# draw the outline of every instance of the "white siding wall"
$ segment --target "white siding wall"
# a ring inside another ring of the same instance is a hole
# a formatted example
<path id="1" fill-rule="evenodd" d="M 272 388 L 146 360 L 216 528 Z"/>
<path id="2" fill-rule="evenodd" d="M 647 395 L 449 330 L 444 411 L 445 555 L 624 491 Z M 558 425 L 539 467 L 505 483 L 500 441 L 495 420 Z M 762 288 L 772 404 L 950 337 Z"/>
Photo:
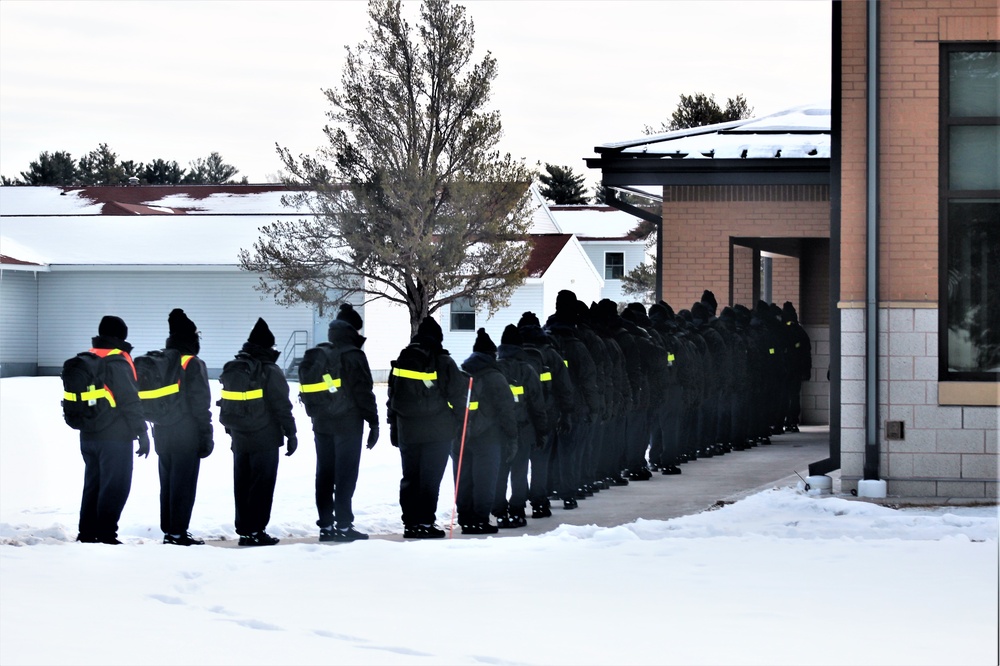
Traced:
<path id="1" fill-rule="evenodd" d="M 450 331 L 450 306 L 441 309 L 441 315 L 438 319 L 444 332 L 444 347 L 450 351 L 456 361 L 460 363 L 471 354 L 478 328 L 484 328 L 495 344 L 500 345 L 503 329 L 509 324 L 516 324 L 524 312 L 529 310 L 535 312 L 544 323 L 544 318 L 541 312 L 543 287 L 540 280 L 531 279 L 515 291 L 508 306 L 501 309 L 490 318 L 485 311 L 479 311 L 476 315 L 476 331 Z"/>
<path id="2" fill-rule="evenodd" d="M 598 274 L 597 270 L 577 239 L 573 238 L 556 258 L 543 276 L 544 290 L 541 309 L 535 311 L 543 325 L 547 317 L 554 313 L 557 295 L 560 290 L 566 289 L 574 292 L 578 299 L 589 305 L 593 301 L 600 301 L 604 283 L 603 274 Z"/>
<path id="3" fill-rule="evenodd" d="M 275 336 L 277 349 L 282 350 L 294 330 L 312 331 L 312 309 L 303 305 L 290 308 L 277 305 L 272 298 L 254 290 L 258 276 L 233 268 L 220 270 L 59 270 L 39 275 L 38 340 L 39 372 L 47 374 L 57 373 L 64 359 L 89 346 L 105 313 L 120 316 L 129 327 L 128 341 L 133 345 L 135 354 L 162 347 L 168 334 L 167 316 L 171 309 L 179 307 L 195 322 L 202 334 L 201 356 L 214 377 L 246 340 L 258 317 L 264 317 Z"/>
<path id="4" fill-rule="evenodd" d="M 38 355 L 38 290 L 37 273 L 33 271 L 13 270 L 0 270 L 0 352 L 0 376 L 31 375 L 36 372 Z"/>
<path id="5" fill-rule="evenodd" d="M 364 308 L 364 327 L 362 333 L 368 338 L 364 347 L 375 382 L 387 381 L 390 363 L 409 342 L 410 336 L 409 314 L 404 306 L 382 299 L 367 303 Z"/>
<path id="6" fill-rule="evenodd" d="M 610 252 L 620 252 L 624 254 L 625 273 L 629 272 L 646 260 L 645 247 L 643 241 L 591 241 L 583 240 L 581 243 L 586 253 L 601 276 L 605 276 L 605 253 Z M 629 302 L 634 301 L 635 297 L 623 295 L 621 287 L 622 280 L 606 280 L 601 293 L 601 298 L 607 298 L 617 302 Z"/>

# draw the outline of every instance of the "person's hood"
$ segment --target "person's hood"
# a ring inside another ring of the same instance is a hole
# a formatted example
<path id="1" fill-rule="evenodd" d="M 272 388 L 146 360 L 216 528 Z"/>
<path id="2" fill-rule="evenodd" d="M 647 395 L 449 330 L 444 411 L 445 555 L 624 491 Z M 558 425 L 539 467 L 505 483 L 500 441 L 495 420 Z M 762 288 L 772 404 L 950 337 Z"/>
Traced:
<path id="1" fill-rule="evenodd" d="M 360 349 L 366 341 L 366 337 L 361 335 L 356 328 L 352 324 L 345 320 L 335 320 L 330 323 L 328 330 L 328 341 L 335 346 L 353 346 Z"/>
<path id="2" fill-rule="evenodd" d="M 479 375 L 491 369 L 500 371 L 496 359 L 491 355 L 480 352 L 473 352 L 462 364 L 462 369 L 474 377 Z"/>
<path id="3" fill-rule="evenodd" d="M 124 340 L 116 337 L 99 335 L 91 338 L 91 346 L 95 349 L 119 349 L 124 352 L 131 353 L 133 349 L 132 345 Z"/>
<path id="4" fill-rule="evenodd" d="M 281 352 L 271 347 L 266 347 L 248 341 L 241 346 L 241 351 L 263 362 L 276 363 L 279 357 Z"/>

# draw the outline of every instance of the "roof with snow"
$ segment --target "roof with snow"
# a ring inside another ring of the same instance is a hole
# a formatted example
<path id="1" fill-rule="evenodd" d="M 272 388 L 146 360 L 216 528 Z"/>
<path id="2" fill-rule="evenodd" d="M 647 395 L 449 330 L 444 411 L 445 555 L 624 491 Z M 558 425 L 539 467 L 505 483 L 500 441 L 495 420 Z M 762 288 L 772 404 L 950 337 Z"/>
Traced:
<path id="1" fill-rule="evenodd" d="M 576 235 L 583 241 L 606 240 L 637 240 L 637 228 L 640 223 L 639 218 L 610 206 L 596 205 L 553 205 L 549 208 L 560 229 L 565 233 Z"/>
<path id="2" fill-rule="evenodd" d="M 829 102 L 799 106 L 766 116 L 692 128 L 599 145 L 594 149 L 601 157 L 586 159 L 588 167 L 602 169 L 602 183 L 612 186 L 699 184 L 812 184 L 828 182 L 831 139 L 831 112 Z"/>

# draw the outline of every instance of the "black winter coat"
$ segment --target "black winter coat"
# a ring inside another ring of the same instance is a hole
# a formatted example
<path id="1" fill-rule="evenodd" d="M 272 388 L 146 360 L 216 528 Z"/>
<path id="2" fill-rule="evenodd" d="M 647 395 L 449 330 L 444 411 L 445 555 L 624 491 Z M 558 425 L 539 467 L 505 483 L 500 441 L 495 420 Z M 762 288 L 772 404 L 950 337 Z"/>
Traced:
<path id="1" fill-rule="evenodd" d="M 516 407 L 508 380 L 501 371 L 495 358 L 479 352 L 475 352 L 462 363 L 462 369 L 473 378 L 472 400 L 477 403 L 477 409 L 470 410 L 467 434 L 473 437 L 488 431 L 499 429 L 507 440 L 517 441 L 518 433 Z"/>
<path id="2" fill-rule="evenodd" d="M 514 394 L 519 424 L 531 423 L 536 433 L 546 433 L 549 428 L 544 394 L 537 370 L 521 346 L 501 344 L 497 352 L 497 362 L 500 369 L 506 377 L 512 388 L 519 387 L 523 391 L 518 395 Z"/>
<path id="3" fill-rule="evenodd" d="M 167 425 L 153 425 L 154 447 L 158 455 L 162 452 L 183 453 L 195 453 L 205 458 L 214 449 L 211 409 L 212 400 L 206 366 L 203 360 L 194 355 L 195 350 L 185 348 L 168 339 L 166 348 L 175 350 L 182 355 L 191 355 L 181 374 L 181 394 L 183 398 L 177 420 Z"/>
<path id="4" fill-rule="evenodd" d="M 395 412 L 392 407 L 398 381 L 407 381 L 390 374 L 388 385 L 387 420 L 391 428 L 396 430 L 400 442 L 416 444 L 428 442 L 452 440 L 458 435 L 465 409 L 468 385 L 468 378 L 458 366 L 447 350 L 442 349 L 439 345 L 427 345 L 414 341 L 409 346 L 427 355 L 437 375 L 436 385 L 443 398 L 438 409 L 432 412 L 418 416 L 406 417 Z"/>
<path id="5" fill-rule="evenodd" d="M 345 321 L 336 320 L 330 324 L 328 337 L 330 344 L 340 353 L 341 375 L 341 390 L 346 391 L 350 406 L 346 414 L 335 417 L 312 417 L 313 432 L 331 434 L 338 432 L 338 424 L 341 419 L 359 415 L 366 422 L 377 427 L 378 413 L 376 400 L 373 389 L 373 381 L 367 357 L 362 348 L 366 340 L 354 327 Z"/>
<path id="6" fill-rule="evenodd" d="M 106 376 L 106 383 L 114 398 L 116 406 L 113 411 L 117 417 L 105 428 L 95 432 L 80 432 L 81 441 L 133 441 L 142 433 L 148 431 L 138 392 L 137 376 L 131 356 L 133 346 L 121 339 L 95 335 L 92 339 L 92 352 L 105 358 Z M 121 353 L 111 354 L 112 350 L 120 350 Z"/>
<path id="7" fill-rule="evenodd" d="M 285 438 L 296 437 L 296 425 L 292 412 L 292 404 L 289 397 L 289 386 L 283 373 L 276 363 L 281 352 L 246 342 L 237 356 L 244 355 L 254 358 L 261 363 L 264 375 L 263 386 L 264 398 L 269 414 L 267 425 L 259 430 L 251 432 L 231 430 L 233 452 L 240 453 L 263 451 L 283 446 Z"/>

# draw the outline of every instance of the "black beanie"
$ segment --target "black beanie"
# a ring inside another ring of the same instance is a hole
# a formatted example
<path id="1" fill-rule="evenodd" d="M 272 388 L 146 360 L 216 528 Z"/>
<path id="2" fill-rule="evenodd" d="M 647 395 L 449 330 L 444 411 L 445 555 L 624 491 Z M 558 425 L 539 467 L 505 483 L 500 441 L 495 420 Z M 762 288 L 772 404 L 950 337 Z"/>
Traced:
<path id="1" fill-rule="evenodd" d="M 123 341 L 127 339 L 128 330 L 127 326 L 123 320 L 117 316 L 105 315 L 99 323 L 98 335 L 118 339 Z"/>
<path id="2" fill-rule="evenodd" d="M 168 316 L 168 324 L 169 336 L 179 343 L 191 343 L 198 340 L 196 325 L 189 319 L 182 309 L 176 308 L 171 311 Z"/>
<path id="3" fill-rule="evenodd" d="M 497 348 L 483 327 L 477 330 L 477 337 L 473 347 L 473 351 L 493 355 L 497 352 Z"/>
<path id="4" fill-rule="evenodd" d="M 418 327 L 417 336 L 421 337 L 440 344 L 443 340 L 443 332 L 440 326 L 433 317 L 427 315 L 421 322 Z"/>
<path id="5" fill-rule="evenodd" d="M 705 304 L 708 308 L 712 315 L 716 314 L 717 308 L 717 301 L 713 292 L 709 290 L 705 290 L 701 298 L 701 302 Z"/>
<path id="6" fill-rule="evenodd" d="M 248 342 L 268 349 L 274 346 L 275 339 L 266 322 L 259 317 L 248 338 Z"/>
<path id="7" fill-rule="evenodd" d="M 798 322 L 797 313 L 793 305 L 790 301 L 786 301 L 783 305 L 782 312 L 783 320 L 786 322 Z"/>
<path id="8" fill-rule="evenodd" d="M 541 327 L 541 323 L 536 314 L 530 311 L 525 311 L 522 315 L 517 325 L 519 329 L 526 326 L 534 326 Z"/>
<path id="9" fill-rule="evenodd" d="M 577 298 L 575 293 L 569 290 L 562 290 L 557 293 L 555 308 L 556 313 L 560 314 L 564 313 L 571 316 L 576 316 L 576 306 Z"/>
<path id="10" fill-rule="evenodd" d="M 662 300 L 658 303 L 665 308 L 670 318 L 673 318 L 675 315 L 675 313 L 671 306 L 665 301 Z"/>
<path id="11" fill-rule="evenodd" d="M 522 345 L 522 337 L 517 327 L 512 324 L 508 324 L 503 331 L 500 344 L 520 346 Z"/>
<path id="12" fill-rule="evenodd" d="M 352 304 L 348 303 L 345 303 L 340 305 L 339 311 L 336 317 L 336 320 L 345 321 L 356 329 L 360 331 L 363 326 L 363 321 L 361 317 L 354 309 Z"/>

